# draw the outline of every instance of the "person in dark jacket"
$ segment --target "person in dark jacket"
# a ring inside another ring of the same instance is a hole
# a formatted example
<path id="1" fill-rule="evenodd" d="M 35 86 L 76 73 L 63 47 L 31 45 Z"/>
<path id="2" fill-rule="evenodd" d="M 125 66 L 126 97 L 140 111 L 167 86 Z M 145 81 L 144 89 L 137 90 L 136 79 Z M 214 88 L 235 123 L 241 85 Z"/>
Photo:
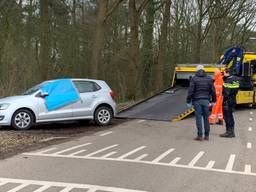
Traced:
<path id="1" fill-rule="evenodd" d="M 236 95 L 238 91 L 240 84 L 239 85 L 240 78 L 231 74 L 230 71 L 231 73 L 230 69 L 226 68 L 224 72 L 224 76 L 223 81 L 224 79 L 223 90 L 223 113 L 226 126 L 226 133 L 220 135 L 221 137 L 225 137 L 230 138 L 235 137 L 235 134 L 234 129 L 235 123 L 233 115 L 233 109 L 236 103 Z"/>
<path id="2" fill-rule="evenodd" d="M 196 69 L 197 70 L 195 76 L 190 80 L 190 84 L 187 97 L 187 105 L 190 109 L 191 108 L 193 104 L 195 109 L 196 122 L 197 132 L 197 137 L 194 139 L 197 140 L 202 141 L 203 139 L 202 118 L 203 116 L 204 124 L 204 139 L 209 141 L 210 126 L 208 118 L 210 114 L 209 109 L 209 102 L 211 101 L 213 106 L 214 104 L 215 106 L 216 98 L 215 92 L 214 90 L 213 81 L 210 77 L 206 75 L 203 65 L 198 65 Z"/>

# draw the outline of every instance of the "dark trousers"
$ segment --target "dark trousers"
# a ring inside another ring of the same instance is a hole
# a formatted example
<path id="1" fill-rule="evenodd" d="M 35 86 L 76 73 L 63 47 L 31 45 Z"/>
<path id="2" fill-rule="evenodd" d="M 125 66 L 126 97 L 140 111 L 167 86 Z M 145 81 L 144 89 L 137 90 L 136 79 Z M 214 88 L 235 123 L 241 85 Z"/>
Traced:
<path id="1" fill-rule="evenodd" d="M 226 126 L 226 133 L 230 134 L 234 134 L 234 128 L 235 124 L 233 114 L 233 105 L 223 105 L 223 113 Z"/>
<path id="2" fill-rule="evenodd" d="M 203 117 L 204 125 L 204 132 L 206 137 L 208 137 L 210 132 L 210 126 L 209 121 L 208 119 L 210 114 L 209 109 L 209 101 L 204 99 L 200 100 L 192 101 L 195 109 L 196 123 L 197 131 L 197 135 L 198 137 L 202 137 L 203 136 L 202 119 Z"/>

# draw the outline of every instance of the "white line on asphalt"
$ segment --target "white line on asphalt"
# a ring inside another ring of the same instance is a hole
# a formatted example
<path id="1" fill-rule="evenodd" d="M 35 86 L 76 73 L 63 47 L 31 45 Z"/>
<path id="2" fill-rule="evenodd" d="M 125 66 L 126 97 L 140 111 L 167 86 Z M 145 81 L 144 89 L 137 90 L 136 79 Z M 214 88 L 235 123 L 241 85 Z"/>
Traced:
<path id="1" fill-rule="evenodd" d="M 251 115 L 253 115 L 253 112 L 250 112 Z"/>
<path id="2" fill-rule="evenodd" d="M 252 148 L 252 143 L 248 142 L 247 144 L 247 148 L 250 149 Z"/>
<path id="3" fill-rule="evenodd" d="M 168 150 L 162 154 L 158 157 L 153 160 L 152 163 L 157 163 L 164 158 L 169 154 L 175 150 L 175 149 L 172 148 Z"/>
<path id="4" fill-rule="evenodd" d="M 51 187 L 49 185 L 45 185 L 41 187 L 34 191 L 32 192 L 42 192 L 48 189 L 49 188 Z"/>
<path id="5" fill-rule="evenodd" d="M 133 160 L 138 161 L 139 161 L 148 156 L 148 154 L 144 154 L 140 156 Z"/>
<path id="6" fill-rule="evenodd" d="M 59 151 L 53 154 L 57 154 L 57 155 L 62 153 L 70 151 L 78 148 L 86 146 L 92 144 L 90 143 L 84 143 L 86 144 L 79 145 L 72 147 L 68 148 L 64 150 Z"/>
<path id="7" fill-rule="evenodd" d="M 9 183 L 19 183 L 23 185 L 33 185 L 46 186 L 59 187 L 70 188 L 87 189 L 92 189 L 101 191 L 116 192 L 147 192 L 145 191 L 135 190 L 131 190 L 129 189 L 112 187 L 104 186 L 93 185 L 85 184 L 70 183 L 58 182 L 45 181 L 29 180 L 17 179 L 5 178 L 0 178 L 0 182 Z"/>
<path id="8" fill-rule="evenodd" d="M 141 150 L 145 148 L 146 148 L 146 146 L 143 146 L 139 147 L 123 155 L 117 158 L 119 159 L 123 159 Z"/>
<path id="9" fill-rule="evenodd" d="M 176 158 L 172 160 L 169 164 L 172 165 L 176 165 L 177 162 L 180 161 L 181 158 L 180 157 L 176 157 Z"/>
<path id="10" fill-rule="evenodd" d="M 247 173 L 251 173 L 251 165 L 247 164 L 246 163 L 244 172 Z"/>
<path id="11" fill-rule="evenodd" d="M 16 192 L 24 188 L 30 184 L 22 184 L 12 189 L 7 191 L 8 192 Z"/>
<path id="12" fill-rule="evenodd" d="M 235 159 L 235 155 L 233 154 L 231 154 L 227 164 L 225 170 L 228 172 L 232 171 Z"/>
<path id="13" fill-rule="evenodd" d="M 99 150 L 86 155 L 83 157 L 90 157 L 94 155 L 107 150 L 115 147 L 119 145 L 118 144 L 114 144 L 114 145 L 109 146 L 105 148 Z"/>
<path id="14" fill-rule="evenodd" d="M 147 121 L 145 120 L 141 120 L 137 121 L 137 123 L 141 123 Z"/>
<path id="15" fill-rule="evenodd" d="M 57 149 L 55 148 L 51 148 L 44 150 L 37 153 L 43 153 L 41 154 L 55 150 Z"/>
<path id="16" fill-rule="evenodd" d="M 248 131 L 252 131 L 252 127 L 250 127 L 249 126 Z"/>
<path id="17" fill-rule="evenodd" d="M 63 189 L 59 192 L 69 192 L 74 188 L 72 187 L 67 187 Z"/>
<path id="18" fill-rule="evenodd" d="M 105 136 L 110 134 L 114 132 L 110 131 L 105 133 L 104 133 L 99 136 Z"/>
<path id="19" fill-rule="evenodd" d="M 8 183 L 6 182 L 2 182 L 0 179 L 0 186 L 2 186 Z"/>
<path id="20" fill-rule="evenodd" d="M 102 157 L 102 158 L 106 158 L 111 156 L 112 155 L 117 153 L 118 152 L 115 151 L 111 152 L 103 156 Z"/>
<path id="21" fill-rule="evenodd" d="M 229 168 L 230 166 L 231 162 L 229 159 L 229 163 L 227 165 L 228 170 L 224 169 L 220 169 L 214 168 L 210 169 L 206 167 L 192 166 L 185 165 L 179 164 L 175 164 L 182 158 L 178 157 L 176 158 L 170 163 L 161 163 L 161 162 L 153 164 L 151 161 L 139 161 L 132 159 L 126 159 L 108 158 L 96 157 L 76 156 L 72 156 L 72 157 L 65 155 L 44 154 L 36 153 L 24 153 L 24 155 L 39 156 L 44 157 L 63 158 L 72 158 L 81 159 L 92 160 L 107 161 L 126 162 L 133 163 L 137 163 L 151 165 L 156 165 L 169 167 L 173 167 L 189 169 L 193 169 L 197 170 L 208 171 L 217 172 L 234 174 L 245 175 L 255 176 L 256 178 L 256 173 L 247 173 L 243 171 L 237 171 L 231 170 L 231 172 Z M 230 156 L 233 157 L 230 159 L 233 159 L 235 155 L 234 156 Z M 1 178 L 0 181 L 1 183 Z"/>
<path id="22" fill-rule="evenodd" d="M 254 119 L 250 118 L 248 119 L 251 121 Z"/>
<path id="23" fill-rule="evenodd" d="M 69 156 L 73 156 L 87 151 L 88 150 L 82 150 L 69 154 Z"/>
<path id="24" fill-rule="evenodd" d="M 201 157 L 203 156 L 204 152 L 205 151 L 200 151 L 191 161 L 188 165 L 189 166 L 194 166 Z"/>
<path id="25" fill-rule="evenodd" d="M 206 169 L 212 169 L 215 163 L 215 161 L 209 161 L 209 162 L 206 167 Z"/>

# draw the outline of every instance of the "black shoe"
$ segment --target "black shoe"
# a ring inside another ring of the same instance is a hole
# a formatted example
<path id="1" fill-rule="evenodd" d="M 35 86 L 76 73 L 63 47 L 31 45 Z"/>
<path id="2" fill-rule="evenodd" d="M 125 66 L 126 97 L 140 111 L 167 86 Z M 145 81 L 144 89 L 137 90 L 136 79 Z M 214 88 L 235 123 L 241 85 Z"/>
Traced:
<path id="1" fill-rule="evenodd" d="M 194 138 L 194 140 L 199 141 L 203 141 L 203 138 L 198 136 Z"/>
<path id="2" fill-rule="evenodd" d="M 220 134 L 220 137 L 231 138 L 235 137 L 235 134 L 225 133 L 224 134 Z"/>
<path id="3" fill-rule="evenodd" d="M 209 141 L 209 136 L 205 136 L 204 139 L 204 140 Z"/>

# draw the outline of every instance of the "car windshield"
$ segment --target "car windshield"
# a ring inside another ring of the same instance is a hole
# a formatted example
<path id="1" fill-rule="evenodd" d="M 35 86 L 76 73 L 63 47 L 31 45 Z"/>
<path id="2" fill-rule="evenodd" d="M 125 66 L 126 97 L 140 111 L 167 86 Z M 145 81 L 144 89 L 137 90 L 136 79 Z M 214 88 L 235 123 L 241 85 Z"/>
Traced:
<path id="1" fill-rule="evenodd" d="M 42 83 L 37 85 L 29 89 L 23 93 L 21 94 L 24 95 L 32 95 L 33 94 L 42 88 L 42 86 L 46 84 L 48 82 L 44 82 Z"/>

